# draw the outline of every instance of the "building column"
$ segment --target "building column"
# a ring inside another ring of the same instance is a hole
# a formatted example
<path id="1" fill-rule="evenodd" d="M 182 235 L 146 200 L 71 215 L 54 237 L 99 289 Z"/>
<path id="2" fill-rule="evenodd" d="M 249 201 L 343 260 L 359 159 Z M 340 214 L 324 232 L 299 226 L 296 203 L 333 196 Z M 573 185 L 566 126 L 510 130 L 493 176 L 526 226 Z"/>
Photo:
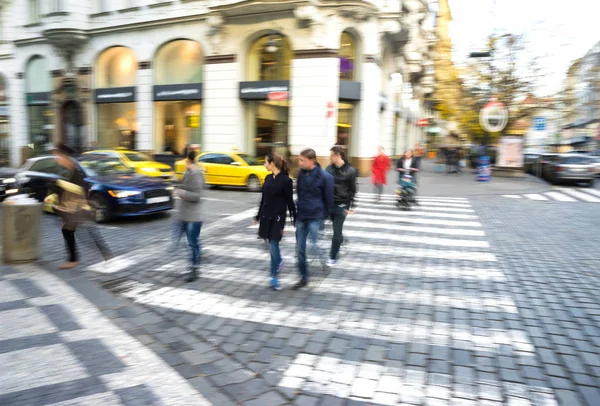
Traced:
<path id="1" fill-rule="evenodd" d="M 136 94 L 137 102 L 136 100 L 137 131 L 135 143 L 135 149 L 142 151 L 153 151 L 154 147 L 153 138 L 154 133 L 153 128 L 153 88 L 152 90 L 153 80 L 152 69 L 149 62 L 140 62 L 137 73 Z"/>
<path id="2" fill-rule="evenodd" d="M 367 58 L 363 64 L 362 83 L 362 99 L 360 105 L 360 130 L 358 134 L 358 142 L 355 143 L 354 156 L 357 157 L 356 166 L 360 176 L 367 176 L 370 172 L 372 159 L 376 152 L 376 148 L 379 142 L 380 130 L 381 122 L 382 118 L 380 114 L 381 69 L 377 62 L 371 58 Z"/>
<path id="3" fill-rule="evenodd" d="M 339 63 L 336 50 L 310 50 L 296 51 L 292 63 L 291 76 L 291 95 L 289 115 L 289 141 L 291 154 L 297 156 L 304 148 L 311 148 L 315 150 L 320 162 L 324 167 L 329 161 L 329 150 L 336 143 L 337 135 L 337 105 L 339 97 Z M 328 103 L 332 106 L 332 117 L 327 117 Z"/>
<path id="4" fill-rule="evenodd" d="M 25 82 L 23 78 L 23 74 L 19 74 L 11 77 L 15 78 L 7 84 L 7 88 L 12 96 L 9 100 L 9 110 L 11 150 L 11 157 L 10 159 L 12 167 L 20 167 L 24 162 L 25 158 L 22 150 L 29 144 L 29 140 L 28 136 L 30 123 L 29 124 L 26 108 Z"/>
<path id="5" fill-rule="evenodd" d="M 245 127 L 244 118 L 242 112 L 242 104 L 239 98 L 239 63 L 234 55 L 214 55 L 205 58 L 203 97 L 202 108 L 203 144 L 200 148 L 204 151 L 213 150 L 229 150 L 236 148 L 242 151 L 246 151 Z"/>
<path id="6" fill-rule="evenodd" d="M 392 154 L 394 153 L 393 149 L 395 136 L 394 131 L 394 124 L 395 116 L 393 108 L 393 95 L 387 95 L 387 102 L 385 106 L 385 110 L 381 112 L 379 116 L 381 124 L 380 129 L 380 137 L 379 144 L 385 148 L 387 154 Z"/>

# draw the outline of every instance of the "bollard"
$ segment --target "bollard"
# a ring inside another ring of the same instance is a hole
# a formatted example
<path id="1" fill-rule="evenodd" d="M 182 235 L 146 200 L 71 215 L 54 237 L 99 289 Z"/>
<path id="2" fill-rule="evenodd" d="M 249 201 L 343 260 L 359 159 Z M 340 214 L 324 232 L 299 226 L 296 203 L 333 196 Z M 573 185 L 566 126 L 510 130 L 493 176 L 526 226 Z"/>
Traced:
<path id="1" fill-rule="evenodd" d="M 33 262 L 39 258 L 40 244 L 40 226 L 42 210 L 42 204 L 36 200 L 24 195 L 18 195 L 5 200 L 2 205 L 2 242 L 3 262 L 8 263 Z"/>

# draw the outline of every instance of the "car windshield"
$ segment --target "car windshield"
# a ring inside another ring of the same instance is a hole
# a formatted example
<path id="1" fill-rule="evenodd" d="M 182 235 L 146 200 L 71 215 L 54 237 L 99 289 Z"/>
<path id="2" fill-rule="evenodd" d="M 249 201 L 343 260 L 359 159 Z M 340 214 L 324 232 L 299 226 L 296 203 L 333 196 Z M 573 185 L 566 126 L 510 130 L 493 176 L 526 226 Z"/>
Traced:
<path id="1" fill-rule="evenodd" d="M 142 162 L 151 161 L 153 160 L 143 154 L 135 152 L 128 152 L 123 154 L 131 161 L 134 162 Z"/>
<path id="2" fill-rule="evenodd" d="M 246 154 L 238 154 L 238 156 L 244 160 L 247 164 L 251 166 L 258 165 L 263 165 L 254 157 L 250 156 Z"/>
<path id="3" fill-rule="evenodd" d="M 132 173 L 132 170 L 124 165 L 117 159 L 97 159 L 93 160 L 84 160 L 80 161 L 80 165 L 84 170 L 87 176 L 94 177 L 94 176 L 117 175 L 129 174 Z"/>

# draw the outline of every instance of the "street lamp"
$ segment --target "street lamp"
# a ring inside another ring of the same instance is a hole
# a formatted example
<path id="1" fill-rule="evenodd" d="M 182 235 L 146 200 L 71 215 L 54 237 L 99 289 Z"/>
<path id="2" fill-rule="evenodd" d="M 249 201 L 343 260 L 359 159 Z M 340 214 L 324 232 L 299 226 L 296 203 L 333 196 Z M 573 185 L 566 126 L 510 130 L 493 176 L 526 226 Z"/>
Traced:
<path id="1" fill-rule="evenodd" d="M 469 58 L 489 58 L 490 81 L 489 92 L 489 98 L 493 97 L 493 72 L 492 55 L 492 51 L 482 51 L 478 52 L 472 52 L 469 54 Z M 484 136 L 483 145 L 485 149 L 485 153 L 487 156 L 488 149 L 489 135 L 487 131 L 486 131 Z"/>

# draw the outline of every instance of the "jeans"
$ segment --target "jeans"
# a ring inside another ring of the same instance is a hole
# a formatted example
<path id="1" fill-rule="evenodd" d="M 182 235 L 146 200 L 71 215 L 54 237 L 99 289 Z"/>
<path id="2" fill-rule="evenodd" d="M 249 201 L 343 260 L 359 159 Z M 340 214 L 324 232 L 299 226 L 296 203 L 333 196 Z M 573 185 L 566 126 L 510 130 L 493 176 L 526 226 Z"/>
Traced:
<path id="1" fill-rule="evenodd" d="M 197 268 L 200 264 L 200 260 L 201 250 L 199 237 L 201 232 L 202 222 L 193 222 L 177 221 L 173 227 L 173 246 L 176 247 L 185 232 L 191 252 L 191 266 Z"/>
<path id="2" fill-rule="evenodd" d="M 270 245 L 271 264 L 270 268 L 271 272 L 271 277 L 277 277 L 279 267 L 282 261 L 279 242 L 280 241 L 271 240 L 269 241 Z"/>
<path id="3" fill-rule="evenodd" d="M 333 226 L 333 233 L 332 244 L 330 252 L 330 258 L 336 260 L 340 249 L 340 248 L 344 241 L 343 234 L 343 227 L 346 217 L 345 210 L 348 210 L 344 207 L 336 206 L 333 211 L 331 215 L 332 222 Z"/>
<path id="4" fill-rule="evenodd" d="M 313 220 L 298 220 L 296 224 L 296 241 L 298 261 L 298 269 L 300 276 L 303 281 L 308 281 L 307 257 L 306 252 L 307 239 L 310 234 L 312 250 L 315 255 L 319 254 L 320 249 L 317 244 L 319 234 L 323 221 L 319 219 L 315 219 Z"/>

